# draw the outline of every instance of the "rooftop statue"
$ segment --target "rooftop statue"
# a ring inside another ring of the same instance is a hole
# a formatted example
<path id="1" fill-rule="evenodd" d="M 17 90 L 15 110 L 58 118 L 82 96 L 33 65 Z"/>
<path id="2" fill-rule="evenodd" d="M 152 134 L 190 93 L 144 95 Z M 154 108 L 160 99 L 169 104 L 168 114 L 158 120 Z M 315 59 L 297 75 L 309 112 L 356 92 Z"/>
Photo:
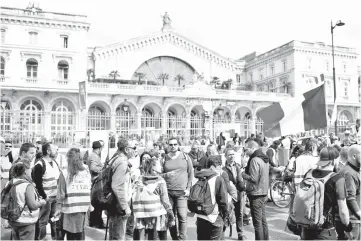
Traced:
<path id="1" fill-rule="evenodd" d="M 167 12 L 164 12 L 166 13 L 162 16 L 161 16 L 163 20 L 163 24 L 162 31 L 169 29 L 172 29 L 171 24 L 172 21 L 171 20 Z"/>

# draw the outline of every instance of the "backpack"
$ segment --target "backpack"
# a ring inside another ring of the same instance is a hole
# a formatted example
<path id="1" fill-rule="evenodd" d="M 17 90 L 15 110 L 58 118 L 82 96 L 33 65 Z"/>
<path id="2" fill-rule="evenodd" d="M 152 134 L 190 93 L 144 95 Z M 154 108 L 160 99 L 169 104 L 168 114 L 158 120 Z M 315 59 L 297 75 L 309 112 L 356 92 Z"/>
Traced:
<path id="1" fill-rule="evenodd" d="M 16 190 L 16 186 L 23 183 L 31 183 L 25 180 L 21 180 L 17 182 L 10 181 L 6 187 L 2 190 L 1 195 L 1 217 L 9 221 L 13 222 L 19 219 L 26 205 L 26 202 L 23 207 L 19 206 L 17 196 Z"/>
<path id="2" fill-rule="evenodd" d="M 215 207 L 216 203 L 216 201 L 213 205 L 212 200 L 210 186 L 208 182 L 213 177 L 218 176 L 215 174 L 211 176 L 206 178 L 205 177 L 201 178 L 198 178 L 198 181 L 191 187 L 190 192 L 188 199 L 188 210 L 194 213 L 204 215 L 208 215 L 212 213 Z"/>
<path id="3" fill-rule="evenodd" d="M 102 210 L 107 210 L 113 203 L 114 196 L 111 187 L 112 175 L 112 169 L 111 167 L 113 163 L 119 156 L 120 155 L 115 155 L 112 159 L 105 163 L 103 169 L 93 181 L 91 189 L 91 202 L 92 206 L 95 206 Z"/>
<path id="4" fill-rule="evenodd" d="M 333 176 L 336 174 L 332 171 L 323 178 L 315 178 L 311 175 L 313 170 L 308 171 L 300 184 L 294 199 L 293 207 L 293 211 L 291 215 L 291 219 L 299 226 L 303 227 L 307 229 L 320 229 L 325 222 L 327 217 L 325 217 L 324 209 L 325 187 L 326 182 Z"/>

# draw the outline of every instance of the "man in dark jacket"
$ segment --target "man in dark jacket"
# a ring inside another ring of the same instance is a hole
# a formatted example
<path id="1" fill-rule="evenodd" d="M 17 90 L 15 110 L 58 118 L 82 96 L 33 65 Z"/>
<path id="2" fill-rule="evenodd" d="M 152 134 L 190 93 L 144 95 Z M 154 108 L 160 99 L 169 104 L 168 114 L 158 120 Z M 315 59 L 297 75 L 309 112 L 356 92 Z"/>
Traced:
<path id="1" fill-rule="evenodd" d="M 229 178 L 230 183 L 231 183 L 236 187 L 237 191 L 237 200 L 234 200 L 235 213 L 236 219 L 236 227 L 238 235 L 238 240 L 246 240 L 246 238 L 243 233 L 243 215 L 245 204 L 245 197 L 244 192 L 245 190 L 244 181 L 242 177 L 241 170 L 241 166 L 237 163 L 235 161 L 235 153 L 234 149 L 230 148 L 228 148 L 225 153 L 226 157 L 226 164 L 224 168 L 223 167 L 223 171 L 227 173 Z"/>
<path id="2" fill-rule="evenodd" d="M 242 175 L 246 181 L 246 191 L 250 201 L 250 206 L 253 223 L 255 231 L 255 240 L 269 240 L 268 227 L 266 217 L 265 209 L 269 184 L 269 158 L 254 140 L 247 143 L 249 150 L 251 154 L 250 159 L 248 163 L 245 171 Z"/>
<path id="3" fill-rule="evenodd" d="M 220 240 L 224 225 L 228 216 L 228 211 L 227 206 L 228 202 L 227 197 L 228 199 L 227 190 L 224 181 L 220 174 L 222 170 L 222 162 L 217 159 L 211 159 L 208 163 L 207 169 L 203 169 L 195 174 L 195 178 L 209 178 L 208 183 L 211 189 L 212 201 L 213 204 L 216 203 L 215 207 L 213 211 L 210 215 L 197 215 L 197 240 Z"/>
<path id="4" fill-rule="evenodd" d="M 347 163 L 339 172 L 345 179 L 346 188 L 347 196 L 346 200 L 350 213 L 350 221 L 352 224 L 352 234 L 354 240 L 360 240 L 360 225 L 361 212 L 360 205 L 361 201 L 360 196 L 360 187 L 361 183 L 360 176 L 361 147 L 360 145 L 359 145 L 352 145 L 348 151 L 348 158 Z M 339 215 L 336 214 L 335 221 L 336 230 L 338 235 L 338 240 L 347 240 L 345 233 L 346 226 L 342 224 Z"/>
<path id="5" fill-rule="evenodd" d="M 191 158 L 193 165 L 194 168 L 198 167 L 200 161 L 205 155 L 204 151 L 200 149 L 199 144 L 198 145 L 197 141 L 194 141 L 192 146 L 191 149 L 191 150 L 188 154 L 189 157 Z"/>

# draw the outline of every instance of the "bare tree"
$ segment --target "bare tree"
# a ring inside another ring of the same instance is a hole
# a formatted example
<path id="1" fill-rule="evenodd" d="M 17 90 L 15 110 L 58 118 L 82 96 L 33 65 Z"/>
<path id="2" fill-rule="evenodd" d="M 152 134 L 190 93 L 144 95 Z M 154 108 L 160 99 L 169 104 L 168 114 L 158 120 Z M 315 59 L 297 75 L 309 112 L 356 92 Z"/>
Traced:
<path id="1" fill-rule="evenodd" d="M 109 77 L 113 78 L 113 80 L 116 80 L 117 77 L 120 77 L 119 71 L 118 70 L 114 70 L 109 73 Z"/>

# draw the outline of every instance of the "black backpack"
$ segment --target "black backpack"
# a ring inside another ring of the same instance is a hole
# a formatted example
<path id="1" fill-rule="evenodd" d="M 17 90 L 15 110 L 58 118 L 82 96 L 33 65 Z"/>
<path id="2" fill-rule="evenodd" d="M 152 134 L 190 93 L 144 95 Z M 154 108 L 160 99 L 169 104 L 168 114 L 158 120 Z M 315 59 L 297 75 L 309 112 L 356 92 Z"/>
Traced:
<path id="1" fill-rule="evenodd" d="M 198 181 L 191 187 L 190 192 L 188 199 L 188 208 L 191 212 L 203 215 L 208 215 L 212 213 L 215 207 L 216 203 L 212 204 L 212 199 L 210 187 L 208 181 L 215 176 L 217 175 L 215 174 L 205 178 L 198 178 Z"/>
<path id="2" fill-rule="evenodd" d="M 25 180 L 21 180 L 14 183 L 13 180 L 8 183 L 8 185 L 2 190 L 1 195 L 1 217 L 9 221 L 16 221 L 21 215 L 26 205 L 26 204 L 22 207 L 18 205 L 18 202 L 16 190 L 16 186 L 23 183 L 31 183 Z"/>
<path id="3" fill-rule="evenodd" d="M 111 159 L 105 163 L 103 169 L 93 181 L 91 191 L 91 202 L 92 206 L 95 206 L 103 210 L 107 210 L 113 205 L 114 195 L 111 186 L 113 172 L 112 174 L 112 168 L 111 168 L 113 163 L 119 156 L 120 155 L 116 155 Z"/>

